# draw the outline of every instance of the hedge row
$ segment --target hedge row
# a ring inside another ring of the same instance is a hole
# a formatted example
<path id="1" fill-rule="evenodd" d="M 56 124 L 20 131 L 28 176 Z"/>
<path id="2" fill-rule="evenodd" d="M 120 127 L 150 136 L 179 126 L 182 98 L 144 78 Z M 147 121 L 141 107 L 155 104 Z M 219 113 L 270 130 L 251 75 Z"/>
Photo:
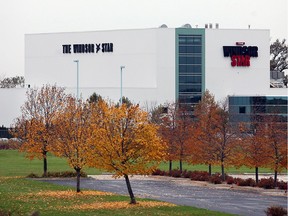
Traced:
<path id="1" fill-rule="evenodd" d="M 185 170 L 182 172 L 179 170 L 172 170 L 171 172 L 167 171 L 163 171 L 158 169 L 152 173 L 152 175 L 169 176 L 179 178 L 190 178 L 191 180 L 198 181 L 205 181 L 210 182 L 215 184 L 219 184 L 223 183 L 223 181 L 220 174 L 216 173 L 210 176 L 208 172 L 204 171 L 189 171 Z M 259 180 L 258 184 L 257 185 L 255 180 L 251 178 L 246 179 L 238 178 L 234 178 L 231 176 L 226 175 L 225 177 L 226 181 L 224 181 L 228 184 L 235 184 L 239 186 L 243 186 L 258 187 L 267 189 L 271 189 L 275 188 L 274 185 L 274 179 L 270 177 L 271 178 L 263 178 Z M 276 186 L 280 189 L 287 190 L 287 182 L 282 181 L 278 181 Z"/>
<path id="2" fill-rule="evenodd" d="M 65 178 L 70 177 L 75 177 L 77 176 L 76 172 L 72 171 L 64 171 L 62 172 L 49 172 L 48 171 L 47 176 L 40 176 L 36 174 L 32 173 L 27 176 L 27 178 L 41 178 L 46 177 L 55 178 L 53 177 L 57 178 L 61 177 Z M 87 177 L 87 174 L 85 172 L 81 171 L 80 173 L 81 177 Z"/>

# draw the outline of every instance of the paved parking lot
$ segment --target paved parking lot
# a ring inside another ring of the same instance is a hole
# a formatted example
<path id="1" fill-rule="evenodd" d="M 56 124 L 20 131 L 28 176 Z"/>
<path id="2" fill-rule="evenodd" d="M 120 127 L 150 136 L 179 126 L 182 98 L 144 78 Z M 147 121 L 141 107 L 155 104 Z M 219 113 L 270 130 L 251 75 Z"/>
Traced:
<path id="1" fill-rule="evenodd" d="M 280 205 L 287 208 L 287 197 L 284 191 L 274 190 L 267 190 L 256 188 L 231 187 L 230 185 L 215 185 L 203 182 L 195 182 L 188 179 L 181 179 L 168 177 L 152 176 L 148 177 L 136 176 L 131 179 L 131 183 L 135 197 L 150 198 L 165 201 L 181 205 L 191 206 L 224 212 L 240 215 L 247 215 L 260 216 L 265 215 L 264 210 L 273 205 Z M 128 195 L 126 184 L 124 179 L 114 179 L 109 175 L 98 175 L 91 178 L 81 179 L 81 188 L 112 192 L 119 194 Z M 63 185 L 68 185 L 75 186 L 76 182 L 75 179 L 49 179 L 45 181 Z"/>

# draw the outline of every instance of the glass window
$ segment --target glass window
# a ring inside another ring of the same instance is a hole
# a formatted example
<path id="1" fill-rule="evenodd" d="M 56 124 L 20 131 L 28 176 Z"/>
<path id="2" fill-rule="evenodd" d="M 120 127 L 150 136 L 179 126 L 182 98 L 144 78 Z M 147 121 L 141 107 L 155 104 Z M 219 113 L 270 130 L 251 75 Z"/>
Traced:
<path id="1" fill-rule="evenodd" d="M 201 84 L 202 82 L 202 77 L 200 76 L 179 76 L 179 83 L 197 83 Z"/>
<path id="2" fill-rule="evenodd" d="M 179 37 L 179 44 L 186 44 L 186 37 Z"/>
<path id="3" fill-rule="evenodd" d="M 240 106 L 239 109 L 239 113 L 244 114 L 246 113 L 246 107 L 244 106 Z"/>
<path id="4" fill-rule="evenodd" d="M 201 99 L 201 95 L 181 95 L 180 93 L 179 98 L 179 102 L 182 103 L 198 103 Z"/>
<path id="5" fill-rule="evenodd" d="M 179 65 L 179 71 L 180 75 L 182 73 L 201 73 L 202 70 L 200 69 L 202 68 L 201 65 Z"/>
<path id="6" fill-rule="evenodd" d="M 195 53 L 199 54 L 202 53 L 202 49 L 201 48 L 203 47 L 199 46 L 179 46 L 179 51 L 180 55 L 182 53 Z"/>
<path id="7" fill-rule="evenodd" d="M 266 112 L 269 113 L 274 114 L 272 113 L 281 114 L 279 113 L 283 114 L 287 114 L 288 110 L 287 109 L 288 107 L 286 106 L 277 105 L 273 106 L 266 106 Z"/>
<path id="8" fill-rule="evenodd" d="M 180 56 L 179 59 L 179 64 L 201 64 L 201 57 L 189 56 Z"/>
<path id="9" fill-rule="evenodd" d="M 178 98 L 180 103 L 189 104 L 193 104 L 197 103 L 201 100 L 202 86 L 202 75 L 201 77 L 202 69 L 202 35 L 179 35 L 178 38 L 179 45 L 178 50 L 179 55 L 178 60 L 179 78 L 178 76 L 179 84 L 179 96 Z"/>
<path id="10" fill-rule="evenodd" d="M 250 105 L 250 97 L 231 97 L 231 101 L 230 104 L 233 105 Z"/>
<path id="11" fill-rule="evenodd" d="M 179 40 L 179 44 L 194 45 L 201 45 L 202 41 L 202 40 L 201 36 L 181 36 L 180 34 Z"/>
<path id="12" fill-rule="evenodd" d="M 179 85 L 179 92 L 184 93 L 188 93 L 201 92 L 201 85 Z"/>
<path id="13" fill-rule="evenodd" d="M 281 97 L 267 97 L 267 104 L 271 104 L 276 105 L 276 104 L 283 105 L 288 105 L 288 103 L 287 98 Z"/>

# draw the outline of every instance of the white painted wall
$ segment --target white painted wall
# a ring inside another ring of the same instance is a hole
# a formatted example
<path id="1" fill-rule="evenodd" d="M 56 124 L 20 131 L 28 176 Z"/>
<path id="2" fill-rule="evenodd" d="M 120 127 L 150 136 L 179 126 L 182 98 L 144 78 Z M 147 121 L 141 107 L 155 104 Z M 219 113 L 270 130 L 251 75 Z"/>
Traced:
<path id="1" fill-rule="evenodd" d="M 206 72 L 205 76 L 206 84 L 206 88 L 215 95 L 216 100 L 222 100 L 228 95 L 268 95 L 270 91 L 269 85 L 270 81 L 270 68 L 269 55 L 270 51 L 269 42 L 269 30 L 254 30 L 244 29 L 240 30 L 232 29 L 206 29 L 205 36 L 205 50 Z M 231 58 L 223 56 L 223 46 L 236 46 L 235 42 L 245 42 L 245 46 L 258 46 L 258 58 L 251 57 L 250 61 L 251 67 L 231 67 Z"/>
<path id="2" fill-rule="evenodd" d="M 125 65 L 123 72 L 123 94 L 135 103 L 139 103 L 143 106 L 148 105 L 150 106 L 175 100 L 175 29 L 160 28 L 158 29 L 121 30 L 88 32 L 40 34 L 25 35 L 25 76 L 26 84 L 39 87 L 48 83 L 66 87 L 68 93 L 76 94 L 76 65 L 73 61 L 77 59 L 80 63 L 80 92 L 83 98 L 88 98 L 94 91 L 107 99 L 118 101 L 120 97 L 120 66 Z M 287 95 L 287 89 L 269 89 L 270 80 L 269 59 L 269 30 L 206 29 L 205 38 L 205 61 L 206 66 L 205 85 L 215 96 L 216 100 L 221 100 L 228 95 L 252 96 L 263 95 Z M 15 117 L 20 115 L 20 107 L 24 102 L 26 89 L 0 89 L 0 124 L 9 127 Z M 231 59 L 223 56 L 223 46 L 234 46 L 237 41 L 244 41 L 247 46 L 258 46 L 258 58 L 251 58 L 251 67 L 231 67 Z M 62 44 L 76 44 L 97 43 L 114 43 L 114 53 L 100 53 L 62 54 Z"/>
<path id="3" fill-rule="evenodd" d="M 94 92 L 112 100 L 118 101 L 120 97 L 120 66 L 124 64 L 123 75 L 123 95 L 136 103 L 146 101 L 155 101 L 162 103 L 168 100 L 174 100 L 175 96 L 175 29 L 158 29 L 125 30 L 67 33 L 39 34 L 25 35 L 25 75 L 26 83 L 32 86 L 40 86 L 47 83 L 59 85 L 70 89 L 72 93 L 76 94 L 76 86 L 77 80 L 76 75 L 77 67 L 73 60 L 79 60 L 79 68 L 80 76 L 79 80 L 80 92 L 85 99 Z M 111 53 L 80 53 L 63 54 L 62 49 L 62 44 L 77 44 L 103 43 L 113 43 L 115 50 Z"/>
<path id="4" fill-rule="evenodd" d="M 19 117 L 21 115 L 21 111 L 20 107 L 24 104 L 26 89 L 24 88 L 10 88 L 8 89 L 0 88 L 0 126 L 4 125 L 6 127 L 10 127 L 12 123 L 13 123 L 15 118 Z"/>

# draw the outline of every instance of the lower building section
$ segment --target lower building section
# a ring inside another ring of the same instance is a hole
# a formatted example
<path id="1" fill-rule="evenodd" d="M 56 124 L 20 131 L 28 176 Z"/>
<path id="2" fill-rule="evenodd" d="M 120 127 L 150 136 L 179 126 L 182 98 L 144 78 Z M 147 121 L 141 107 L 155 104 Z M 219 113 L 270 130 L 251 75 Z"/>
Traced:
<path id="1" fill-rule="evenodd" d="M 288 96 L 229 96 L 229 105 L 230 121 L 234 123 L 247 122 L 247 123 L 252 122 L 259 122 L 264 121 L 268 117 L 274 121 L 281 122 L 287 122 Z"/>

